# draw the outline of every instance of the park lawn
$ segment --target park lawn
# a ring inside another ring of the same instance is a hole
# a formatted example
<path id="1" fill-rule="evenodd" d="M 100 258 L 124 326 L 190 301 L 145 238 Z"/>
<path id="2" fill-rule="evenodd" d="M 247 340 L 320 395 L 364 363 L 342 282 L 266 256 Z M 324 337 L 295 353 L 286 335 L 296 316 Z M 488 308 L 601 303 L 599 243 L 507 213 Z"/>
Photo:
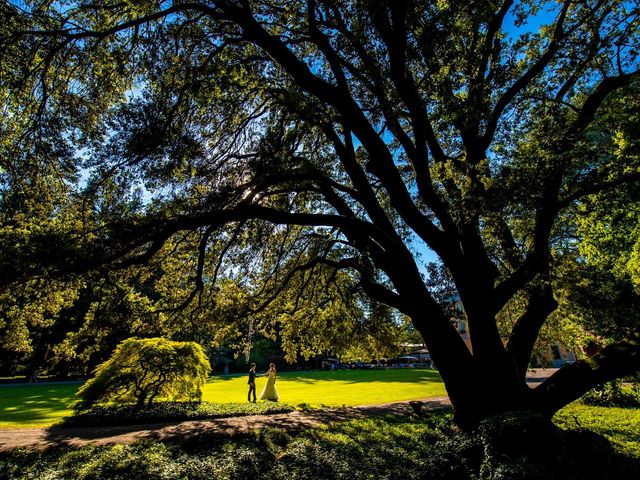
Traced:
<path id="1" fill-rule="evenodd" d="M 437 371 L 422 369 L 399 369 L 395 370 L 363 370 L 324 372 L 295 372 L 279 374 L 277 384 L 281 401 L 293 405 L 306 404 L 311 407 L 375 404 L 445 395 L 444 386 Z M 0 428 L 46 427 L 54 424 L 73 413 L 71 407 L 75 401 L 79 384 L 32 384 L 30 385 L 0 386 Z M 245 375 L 212 377 L 203 388 L 203 401 L 217 403 L 246 402 L 247 385 Z M 257 382 L 258 396 L 267 378 L 258 377 Z"/>
<path id="2" fill-rule="evenodd" d="M 74 396 L 79 387 L 79 383 L 47 384 L 11 385 L 0 386 L 0 428 L 43 427 L 57 423 L 64 417 L 72 414 L 71 405 L 78 399 Z"/>
<path id="3" fill-rule="evenodd" d="M 622 408 L 587 406 L 575 401 L 558 412 L 553 419 L 555 424 L 565 429 L 586 429 L 602 435 L 608 439 L 616 449 L 627 455 L 640 459 L 640 408 Z"/>
<path id="4" fill-rule="evenodd" d="M 389 402 L 445 396 L 446 392 L 439 374 L 435 370 L 419 369 L 390 369 L 388 370 L 350 370 L 299 372 L 279 373 L 276 385 L 280 396 L 280 401 L 295 405 L 305 404 L 311 407 L 329 406 L 333 407 L 389 403 Z M 214 402 L 228 402 L 245 401 L 247 392 L 247 380 L 245 376 L 230 376 L 226 377 L 215 377 L 203 387 L 203 400 Z M 256 383 L 258 397 L 266 382 L 266 378 L 258 376 Z"/>

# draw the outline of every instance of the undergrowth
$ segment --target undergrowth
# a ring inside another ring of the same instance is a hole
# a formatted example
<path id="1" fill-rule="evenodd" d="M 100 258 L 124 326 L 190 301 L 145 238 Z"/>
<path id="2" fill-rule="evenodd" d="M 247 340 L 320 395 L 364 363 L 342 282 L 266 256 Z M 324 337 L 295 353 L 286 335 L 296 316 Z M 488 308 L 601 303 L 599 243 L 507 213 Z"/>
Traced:
<path id="1" fill-rule="evenodd" d="M 67 417 L 57 426 L 72 427 L 88 427 L 144 424 L 207 419 L 225 417 L 281 413 L 292 412 L 295 408 L 287 404 L 271 402 L 248 403 L 219 403 L 197 402 L 158 402 L 147 407 L 137 410 L 133 404 L 120 405 L 116 404 L 97 406 L 76 412 L 73 416 Z"/>
<path id="2" fill-rule="evenodd" d="M 55 479 L 99 480 L 254 479 L 266 480 L 367 479 L 440 479 L 444 480 L 515 479 L 573 480 L 596 479 L 635 480 L 640 469 L 640 455 L 623 451 L 608 442 L 601 434 L 616 435 L 617 426 L 613 424 L 598 433 L 578 428 L 562 430 L 533 416 L 500 417 L 486 421 L 475 435 L 462 434 L 453 427 L 450 411 L 436 411 L 422 417 L 393 416 L 355 420 L 307 430 L 294 435 L 279 429 L 267 428 L 257 433 L 231 438 L 203 435 L 165 443 L 150 441 L 111 446 L 86 446 L 78 449 L 58 448 L 44 452 L 21 450 L 0 454 L 0 478 L 16 480 Z M 584 419 L 588 411 L 578 410 L 570 414 Z"/>

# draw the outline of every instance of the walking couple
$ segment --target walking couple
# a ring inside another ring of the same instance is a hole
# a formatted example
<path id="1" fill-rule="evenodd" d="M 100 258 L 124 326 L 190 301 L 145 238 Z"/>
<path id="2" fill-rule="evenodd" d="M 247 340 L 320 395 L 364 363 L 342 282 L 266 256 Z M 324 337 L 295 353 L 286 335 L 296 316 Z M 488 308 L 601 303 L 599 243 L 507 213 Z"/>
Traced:
<path id="1" fill-rule="evenodd" d="M 250 366 L 248 381 L 249 388 L 248 395 L 248 401 L 251 401 L 251 397 L 253 394 L 253 402 L 256 402 L 256 388 L 255 379 L 259 376 L 268 376 L 267 382 L 260 396 L 261 400 L 279 401 L 279 396 L 275 385 L 276 379 L 276 370 L 274 362 L 270 364 L 267 373 L 259 375 L 255 373 L 256 365 L 257 364 L 253 363 Z"/>

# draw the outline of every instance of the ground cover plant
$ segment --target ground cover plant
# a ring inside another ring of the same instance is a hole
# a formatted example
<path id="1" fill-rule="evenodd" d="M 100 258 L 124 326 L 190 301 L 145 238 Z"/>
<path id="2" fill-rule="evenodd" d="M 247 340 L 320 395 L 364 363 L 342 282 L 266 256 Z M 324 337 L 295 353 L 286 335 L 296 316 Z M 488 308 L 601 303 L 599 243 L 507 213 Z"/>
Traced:
<path id="1" fill-rule="evenodd" d="M 294 436 L 277 429 L 267 429 L 246 437 L 236 437 L 232 440 L 205 436 L 186 439 L 178 443 L 141 442 L 114 446 L 87 446 L 77 449 L 57 448 L 46 452 L 18 451 L 0 453 L 0 477 L 15 480 L 34 480 L 72 478 L 79 480 L 118 479 L 134 480 L 213 479 L 285 479 L 289 480 L 334 479 L 477 479 L 484 478 L 529 479 L 542 478 L 631 480 L 640 467 L 640 452 L 636 450 L 611 450 L 601 437 L 591 432 L 569 432 L 567 438 L 551 446 L 539 445 L 557 470 L 541 477 L 530 457 L 514 459 L 486 452 L 487 445 L 481 436 L 471 436 L 453 430 L 450 411 L 436 411 L 423 418 L 394 416 L 356 420 L 308 430 Z M 598 430 L 613 440 L 617 449 L 616 438 L 633 435 L 635 426 L 603 418 Z M 591 407 L 568 410 L 567 415 L 585 423 L 598 410 Z M 595 451 L 597 458 L 589 458 Z"/>
<path id="2" fill-rule="evenodd" d="M 64 419 L 58 426 L 65 427 L 87 427 L 125 425 L 132 425 L 193 420 L 198 420 L 225 417 L 282 413 L 294 411 L 294 407 L 288 404 L 275 402 L 245 403 L 176 402 L 157 402 L 152 405 L 142 408 L 137 408 L 135 404 L 115 404 L 99 406 L 94 406 L 85 410 L 76 411 L 74 415 Z"/>
<path id="3" fill-rule="evenodd" d="M 363 404 L 373 404 L 446 395 L 443 384 L 437 372 L 425 369 L 391 369 L 387 370 L 350 370 L 327 372 L 295 372 L 278 374 L 278 386 L 283 402 L 291 405 L 306 404 L 312 407 L 324 405 L 335 407 Z M 0 428 L 11 428 L 49 426 L 73 414 L 73 405 L 77 400 L 75 394 L 79 387 L 78 383 L 49 385 L 42 384 L 0 387 Z M 212 403 L 245 403 L 247 387 L 245 375 L 213 376 L 202 388 L 202 401 Z M 264 385 L 264 378 L 257 378 L 258 390 Z"/>

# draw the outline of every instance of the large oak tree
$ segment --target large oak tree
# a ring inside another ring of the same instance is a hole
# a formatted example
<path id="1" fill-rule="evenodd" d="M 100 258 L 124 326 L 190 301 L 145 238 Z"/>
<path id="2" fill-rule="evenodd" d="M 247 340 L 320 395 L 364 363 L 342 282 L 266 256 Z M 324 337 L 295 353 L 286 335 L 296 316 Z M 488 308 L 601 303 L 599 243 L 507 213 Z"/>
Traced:
<path id="1" fill-rule="evenodd" d="M 525 372 L 541 326 L 557 306 L 551 281 L 554 253 L 564 240 L 563 218 L 583 199 L 639 180 L 637 154 L 615 154 L 616 122 L 596 122 L 604 109 L 638 79 L 639 7 L 633 2 L 607 0 L 545 1 L 212 0 L 100 0 L 92 2 L 35 0 L 3 3 L 1 83 L 5 113 L 1 129 L 3 199 L 14 199 L 3 222 L 2 273 L 3 286 L 43 275 L 63 276 L 99 267 L 120 268 L 146 263 L 169 242 L 188 234 L 196 235 L 193 299 L 224 270 L 253 267 L 267 307 L 293 282 L 314 292 L 318 282 L 335 287 L 334 295 L 357 291 L 408 316 L 423 337 L 444 380 L 460 425 L 470 427 L 490 414 L 531 408 L 548 416 L 599 383 L 640 369 L 639 330 L 590 359 L 565 367 L 533 391 L 525 383 Z M 468 321 L 472 352 L 466 347 L 420 272 L 421 244 L 434 251 L 453 279 Z M 30 228 L 24 211 L 45 178 L 55 200 L 36 228 Z M 495 318 L 517 295 L 526 305 L 506 340 L 500 336 Z M 220 267 L 219 257 L 243 250 L 244 266 Z M 217 259 L 210 269 L 207 251 L 218 244 Z M 294 308 L 301 295 L 281 305 Z M 73 221 L 55 222 L 65 212 Z"/>

